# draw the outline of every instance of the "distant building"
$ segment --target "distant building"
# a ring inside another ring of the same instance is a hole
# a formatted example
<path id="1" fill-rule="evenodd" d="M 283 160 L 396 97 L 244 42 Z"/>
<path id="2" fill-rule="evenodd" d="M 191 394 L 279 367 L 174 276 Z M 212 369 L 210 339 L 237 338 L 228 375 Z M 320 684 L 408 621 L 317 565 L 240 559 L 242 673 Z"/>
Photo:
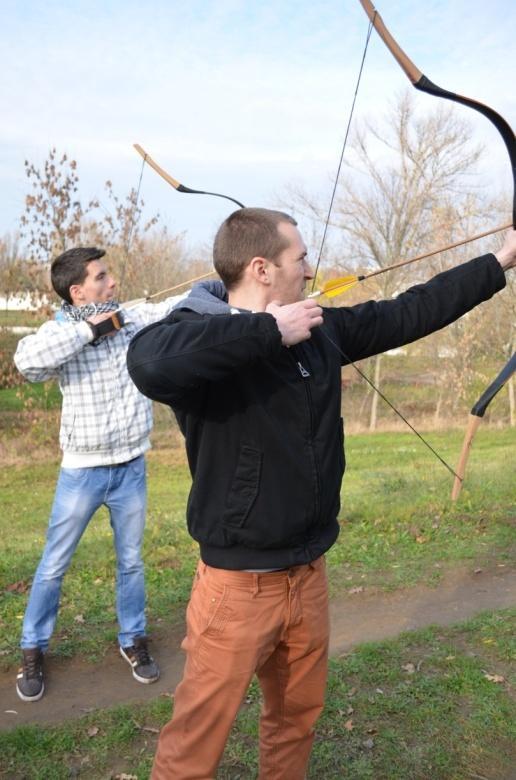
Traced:
<path id="1" fill-rule="evenodd" d="M 51 305 L 55 308 L 55 305 L 46 294 L 40 294 L 25 292 L 19 292 L 8 297 L 0 296 L 0 310 L 17 311 L 36 311 L 43 306 Z"/>
<path id="2" fill-rule="evenodd" d="M 386 351 L 386 352 L 382 353 L 389 356 L 395 356 L 404 355 L 408 354 L 406 348 L 402 347 L 397 347 L 399 348 L 394 348 Z"/>

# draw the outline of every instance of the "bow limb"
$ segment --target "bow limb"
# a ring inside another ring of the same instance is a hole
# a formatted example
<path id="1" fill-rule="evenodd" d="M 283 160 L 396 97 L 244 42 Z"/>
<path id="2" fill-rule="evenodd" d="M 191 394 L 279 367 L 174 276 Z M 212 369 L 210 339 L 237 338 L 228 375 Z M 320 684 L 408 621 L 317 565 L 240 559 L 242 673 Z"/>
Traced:
<path id="1" fill-rule="evenodd" d="M 456 475 L 453 486 L 451 496 L 453 502 L 457 499 L 460 493 L 464 479 L 467 462 L 473 441 L 473 439 L 488 406 L 496 395 L 509 380 L 516 371 L 516 354 L 515 352 L 506 365 L 473 406 L 469 415 L 467 427 L 458 463 L 456 469 Z"/>
<path id="2" fill-rule="evenodd" d="M 135 143 L 133 145 L 135 149 L 142 157 L 144 161 L 151 167 L 170 185 L 179 192 L 190 194 L 201 194 L 210 195 L 223 198 L 231 201 L 243 209 L 244 205 L 240 202 L 232 197 L 217 193 L 192 189 L 180 183 L 169 174 L 150 157 L 140 145 Z"/>
<path id="3" fill-rule="evenodd" d="M 387 28 L 370 0 L 360 0 L 361 5 L 381 38 L 409 79 L 415 88 L 426 93 L 467 106 L 479 112 L 489 119 L 501 134 L 509 155 L 512 169 L 513 185 L 513 207 L 512 212 L 513 226 L 516 230 L 516 142 L 514 132 L 508 122 L 492 108 L 480 102 L 444 89 L 436 85 L 421 72 L 400 47 Z"/>
<path id="4" fill-rule="evenodd" d="M 466 467 L 474 437 L 479 426 L 482 418 L 470 413 L 460 455 L 459 460 L 455 469 L 456 475 L 453 484 L 451 496 L 452 501 L 456 501 L 460 493 L 464 479 Z"/>

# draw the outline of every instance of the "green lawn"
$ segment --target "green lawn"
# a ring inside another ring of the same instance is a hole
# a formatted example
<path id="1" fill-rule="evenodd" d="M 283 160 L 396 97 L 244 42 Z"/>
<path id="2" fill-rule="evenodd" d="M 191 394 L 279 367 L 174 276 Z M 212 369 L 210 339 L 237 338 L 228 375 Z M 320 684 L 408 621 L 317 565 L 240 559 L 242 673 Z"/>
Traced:
<path id="1" fill-rule="evenodd" d="M 446 566 L 489 559 L 501 562 L 513 560 L 516 541 L 513 473 L 509 466 L 516 436 L 510 429 L 498 431 L 483 429 L 477 435 L 461 500 L 454 506 L 450 501 L 451 477 L 410 434 L 386 434 L 347 437 L 348 468 L 342 493 L 341 536 L 328 555 L 331 588 L 333 593 L 356 586 L 391 588 L 420 581 L 437 582 Z M 17 664 L 19 632 L 30 583 L 42 549 L 59 463 L 38 461 L 25 466 L 5 466 L 0 473 L 2 504 L 0 524 L 3 552 L 0 561 L 0 661 L 4 667 Z M 157 619 L 170 621 L 170 615 L 182 616 L 197 555 L 197 547 L 187 534 L 184 517 L 190 479 L 180 450 L 155 449 L 149 456 L 149 509 L 144 551 L 148 588 L 148 611 L 150 630 Z M 80 652 L 97 658 L 116 637 L 114 605 L 114 554 L 107 512 L 100 510 L 90 524 L 82 540 L 64 582 L 62 604 L 52 651 L 63 656 Z M 454 463 L 460 448 L 461 436 L 458 432 L 431 434 L 432 442 Z M 81 614 L 85 623 L 75 619 Z"/>
<path id="2" fill-rule="evenodd" d="M 0 327 L 26 326 L 27 327 L 38 327 L 49 318 L 39 312 L 33 312 L 25 310 L 12 310 L 0 309 Z"/>
<path id="3" fill-rule="evenodd" d="M 30 384 L 25 382 L 16 387 L 5 388 L 0 391 L 0 411 L 3 415 L 10 412 L 21 412 L 33 407 L 39 410 L 60 409 L 62 397 L 56 382 L 51 382 Z"/>
<path id="4" fill-rule="evenodd" d="M 397 640 L 364 645 L 331 662 L 325 710 L 319 722 L 308 777 L 312 780 L 480 780 L 510 780 L 516 759 L 516 708 L 514 696 L 516 648 L 515 635 L 516 610 L 485 614 L 467 623 L 447 629 L 433 628 L 400 636 Z M 149 776 L 159 728 L 171 717 L 171 699 L 162 697 L 145 706 L 126 706 L 94 713 L 72 723 L 53 728 L 24 727 L 0 735 L 0 775 L 11 780 L 64 780 L 71 777 L 104 780 L 115 777 L 145 779 Z M 257 776 L 257 726 L 260 703 L 259 689 L 254 683 L 233 729 L 217 777 L 229 780 L 251 780 Z"/>
<path id="5" fill-rule="evenodd" d="M 412 434 L 405 433 L 352 436 L 347 438 L 346 448 L 348 464 L 343 486 L 341 516 L 342 530 L 339 542 L 328 554 L 330 566 L 337 573 L 331 577 L 335 587 L 339 587 L 339 576 L 343 565 L 349 567 L 353 574 L 365 575 L 365 581 L 391 588 L 425 578 L 439 579 L 439 570 L 434 564 L 445 565 L 486 556 L 498 557 L 502 560 L 514 560 L 516 537 L 516 505 L 514 499 L 514 459 L 516 436 L 515 429 L 489 430 L 479 429 L 469 460 L 465 483 L 459 500 L 452 504 L 450 497 L 453 478 Z M 437 451 L 454 467 L 462 444 L 462 431 L 425 433 Z"/>
<path id="6" fill-rule="evenodd" d="M 452 629 L 433 628 L 409 634 L 392 641 L 358 647 L 351 654 L 332 660 L 326 709 L 320 721 L 308 778 L 328 780 L 509 780 L 516 758 L 514 678 L 516 610 L 484 615 Z M 340 538 L 328 555 L 332 593 L 355 586 L 390 588 L 422 581 L 436 582 L 446 567 L 512 561 L 516 545 L 513 470 L 515 431 L 479 429 L 461 499 L 455 506 L 449 500 L 452 478 L 409 433 L 348 436 L 346 444 L 348 467 L 343 489 Z M 160 697 L 151 704 L 95 712 L 79 720 L 56 728 L 23 727 L 0 736 L 0 776 L 13 780 L 58 780 L 71 777 L 105 780 L 112 777 L 148 778 L 159 727 L 170 717 L 171 699 Z M 190 480 L 181 448 L 170 448 L 170 438 L 176 436 L 165 415 L 159 415 L 154 450 L 149 457 L 149 511 L 144 553 L 146 558 L 150 632 L 157 621 L 181 621 L 198 551 L 186 532 L 184 514 Z M 24 465 L 4 466 L 0 473 L 2 555 L 0 559 L 0 660 L 7 669 L 17 664 L 19 632 L 29 585 L 41 551 L 58 468 L 58 460 L 30 462 L 30 452 Z M 87 530 L 64 582 L 62 607 L 52 649 L 54 656 L 81 653 L 97 660 L 116 640 L 113 587 L 114 559 L 107 512 L 99 511 Z M 253 685 L 231 736 L 217 777 L 229 780 L 251 780 L 257 773 L 257 722 L 260 691 Z M 454 465 L 461 446 L 461 432 L 429 433 L 433 445 Z"/>

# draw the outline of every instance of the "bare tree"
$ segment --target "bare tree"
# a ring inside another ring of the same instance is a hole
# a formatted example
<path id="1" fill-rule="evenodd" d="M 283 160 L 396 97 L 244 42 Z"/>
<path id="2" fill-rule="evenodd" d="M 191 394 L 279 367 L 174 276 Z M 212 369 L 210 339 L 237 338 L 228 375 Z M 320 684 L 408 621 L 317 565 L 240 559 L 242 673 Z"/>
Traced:
<path id="1" fill-rule="evenodd" d="M 76 160 L 70 160 L 66 154 L 59 156 L 57 150 L 52 148 L 41 170 L 31 162 L 25 161 L 25 170 L 31 184 L 31 192 L 26 196 L 25 211 L 21 218 L 22 236 L 28 244 L 29 257 L 34 262 L 22 264 L 16 271 L 19 283 L 22 269 L 32 289 L 36 279 L 41 280 L 41 261 L 48 261 L 57 254 L 79 243 L 96 244 L 109 250 L 109 265 L 118 282 L 119 296 L 142 297 L 146 291 L 154 292 L 160 286 L 165 287 L 185 256 L 183 235 L 173 236 L 165 230 L 155 235 L 155 229 L 159 222 L 159 214 L 154 215 L 144 221 L 143 216 L 144 202 L 134 188 L 124 197 L 117 196 L 111 181 L 105 183 L 106 198 L 94 198 L 83 208 L 79 195 L 79 178 Z"/>
<path id="2" fill-rule="evenodd" d="M 52 148 L 41 169 L 26 160 L 25 171 L 31 185 L 31 191 L 25 198 L 25 211 L 20 220 L 22 237 L 27 240 L 30 257 L 36 260 L 49 261 L 52 256 L 65 250 L 79 240 L 84 213 L 78 194 L 78 181 L 77 164 L 75 160 L 70 160 L 65 153 L 59 158 L 56 148 Z"/>
<path id="3" fill-rule="evenodd" d="M 421 116 L 417 112 L 412 97 L 408 92 L 400 97 L 387 116 L 380 122 L 367 121 L 354 133 L 346 182 L 340 183 L 330 224 L 339 230 L 341 265 L 358 273 L 381 269 L 432 248 L 466 237 L 474 221 L 484 215 L 484 204 L 472 189 L 471 179 L 482 148 L 472 145 L 469 126 L 455 114 L 453 107 L 439 107 L 432 112 Z M 390 298 L 410 282 L 419 281 L 428 271 L 428 266 L 412 266 L 375 278 L 373 290 L 383 298 Z M 321 221 L 324 210 L 305 194 L 296 193 L 293 199 L 294 210 L 315 221 Z M 370 414 L 370 429 L 376 428 L 378 395 L 372 395 Z M 375 384 L 381 385 L 381 356 L 376 356 L 373 370 Z M 443 255 L 437 262 L 444 268 L 446 261 Z M 351 300 L 346 292 L 346 303 Z"/>
<path id="4" fill-rule="evenodd" d="M 99 219 L 88 221 L 85 229 L 92 242 L 109 249 L 109 261 L 111 270 L 119 281 L 118 293 L 124 300 L 144 297 L 161 289 L 170 287 L 186 279 L 209 270 L 206 259 L 193 260 L 186 246 L 185 233 L 171 234 L 166 227 L 159 225 L 159 214 L 155 214 L 143 222 L 144 202 L 133 188 L 123 201 L 115 195 L 110 181 L 105 186 L 108 201 L 95 200 L 89 205 L 103 214 Z"/>
<path id="5" fill-rule="evenodd" d="M 454 234 L 462 234 L 466 219 L 478 205 L 471 195 L 471 190 L 464 191 L 466 177 L 470 177 L 481 153 L 480 147 L 472 148 L 469 127 L 454 114 L 453 107 L 440 107 L 430 114 L 418 117 L 411 94 L 405 93 L 380 125 L 369 122 L 356 132 L 352 145 L 354 156 L 353 169 L 359 174 L 340 188 L 333 222 L 344 231 L 346 248 L 359 263 L 374 270 L 385 267 L 437 244 L 440 240 L 449 241 Z M 407 276 L 413 277 L 416 268 L 412 267 L 383 277 L 382 285 L 386 294 L 390 294 L 403 285 Z"/>
<path id="6" fill-rule="evenodd" d="M 20 291 L 20 281 L 22 261 L 19 255 L 19 250 L 17 238 L 7 234 L 2 238 L 0 238 L 0 291 L 6 302 L 6 308 L 11 297 Z"/>

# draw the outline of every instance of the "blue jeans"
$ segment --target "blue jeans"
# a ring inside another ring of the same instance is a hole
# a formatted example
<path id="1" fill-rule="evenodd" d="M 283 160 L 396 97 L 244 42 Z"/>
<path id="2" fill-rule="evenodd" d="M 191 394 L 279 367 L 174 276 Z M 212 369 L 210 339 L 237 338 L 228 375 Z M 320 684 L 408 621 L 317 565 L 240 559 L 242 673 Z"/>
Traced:
<path id="1" fill-rule="evenodd" d="M 23 624 L 21 648 L 37 647 L 46 652 L 57 618 L 62 580 L 70 564 L 74 552 L 92 516 L 100 506 L 105 505 L 109 511 L 117 559 L 116 606 L 119 625 L 119 642 L 122 647 L 130 646 L 136 636 L 145 635 L 145 596 L 143 563 L 141 554 L 146 508 L 146 477 L 144 455 L 120 465 L 70 469 L 62 468 L 59 475 L 47 535 L 45 548 L 34 578 Z"/>

